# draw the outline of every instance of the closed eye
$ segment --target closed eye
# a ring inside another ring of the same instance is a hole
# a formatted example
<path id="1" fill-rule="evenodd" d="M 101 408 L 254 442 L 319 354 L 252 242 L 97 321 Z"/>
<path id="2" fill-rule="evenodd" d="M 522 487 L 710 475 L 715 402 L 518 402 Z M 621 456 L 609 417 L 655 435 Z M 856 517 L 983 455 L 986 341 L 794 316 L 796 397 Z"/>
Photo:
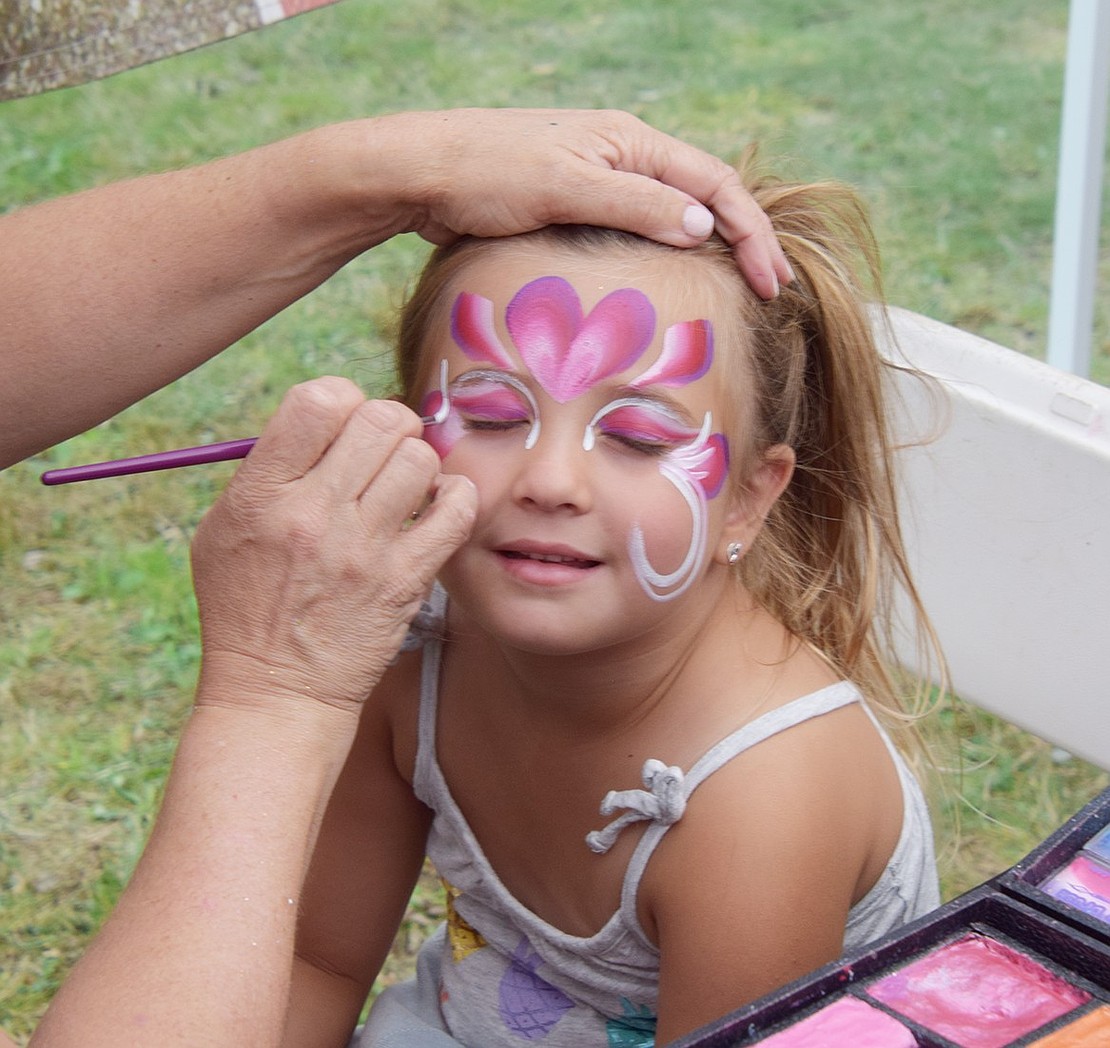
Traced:
<path id="1" fill-rule="evenodd" d="M 603 437 L 610 441 L 637 453 L 652 456 L 661 456 L 671 451 L 678 445 L 670 441 L 664 441 L 652 436 L 638 436 L 633 434 L 603 429 L 601 432 Z"/>
<path id="2" fill-rule="evenodd" d="M 490 418 L 478 416 L 473 416 L 460 411 L 460 417 L 465 430 L 477 432 L 499 432 L 508 431 L 521 426 L 531 426 L 531 420 L 527 418 Z"/>
<path id="3" fill-rule="evenodd" d="M 526 447 L 532 447 L 538 437 L 537 407 L 529 390 L 515 377 L 498 371 L 482 370 L 464 374 L 453 384 L 451 397 L 452 409 L 465 431 L 475 433 L 499 433 L 525 428 L 528 432 Z"/>
<path id="4" fill-rule="evenodd" d="M 640 454 L 658 457 L 666 454 L 687 443 L 696 436 L 697 432 L 674 417 L 671 413 L 638 399 L 629 398 L 613 402 L 594 417 L 587 438 L 587 446 L 592 446 L 594 432 L 598 433 L 608 441 Z"/>

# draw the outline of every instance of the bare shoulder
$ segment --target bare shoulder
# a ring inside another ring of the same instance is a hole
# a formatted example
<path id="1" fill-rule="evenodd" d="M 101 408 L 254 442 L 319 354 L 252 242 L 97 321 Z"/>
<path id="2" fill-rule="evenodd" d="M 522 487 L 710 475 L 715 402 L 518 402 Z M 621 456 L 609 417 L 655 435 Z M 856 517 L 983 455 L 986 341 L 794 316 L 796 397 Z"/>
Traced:
<path id="1" fill-rule="evenodd" d="M 641 920 L 661 951 L 660 1044 L 835 958 L 840 953 L 849 911 L 877 879 L 897 844 L 903 818 L 900 780 L 887 746 L 865 710 L 856 702 L 790 727 L 742 753 L 706 779 L 690 798 L 684 816 L 664 838 L 646 871 L 640 900 Z"/>

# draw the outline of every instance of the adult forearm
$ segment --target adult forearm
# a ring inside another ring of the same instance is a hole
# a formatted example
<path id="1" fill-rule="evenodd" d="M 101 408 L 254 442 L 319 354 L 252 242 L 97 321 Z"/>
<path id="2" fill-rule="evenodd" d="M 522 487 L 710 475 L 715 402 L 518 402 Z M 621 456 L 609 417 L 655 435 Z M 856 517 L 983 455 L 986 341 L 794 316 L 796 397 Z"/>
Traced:
<path id="1" fill-rule="evenodd" d="M 319 820 L 353 734 L 356 715 L 313 703 L 289 723 L 271 711 L 200 707 L 184 732 L 157 825 L 135 875 L 112 916 L 62 988 L 32 1040 L 33 1047 L 206 1045 L 215 1048 L 279 1044 L 284 1020 L 298 901 Z"/>
<path id="2" fill-rule="evenodd" d="M 33 206 L 0 218 L 0 330 L 4 331 L 0 409 L 0 467 L 96 424 L 205 361 L 329 277 L 348 260 L 401 229 L 408 217 L 385 177 L 377 184 L 355 167 L 354 151 L 375 152 L 376 121 L 323 129 L 191 169 L 144 177 Z"/>
<path id="3" fill-rule="evenodd" d="M 701 242 L 714 227 L 731 246 L 742 271 L 759 294 L 769 299 L 792 274 L 765 216 L 727 165 L 622 113 L 554 110 L 460 110 L 401 114 L 334 125 L 199 167 L 104 187 L 0 217 L 0 468 L 92 425 L 196 366 L 311 289 L 361 252 L 405 229 L 439 244 L 461 234 L 499 237 L 558 221 L 610 225 L 682 247 Z"/>

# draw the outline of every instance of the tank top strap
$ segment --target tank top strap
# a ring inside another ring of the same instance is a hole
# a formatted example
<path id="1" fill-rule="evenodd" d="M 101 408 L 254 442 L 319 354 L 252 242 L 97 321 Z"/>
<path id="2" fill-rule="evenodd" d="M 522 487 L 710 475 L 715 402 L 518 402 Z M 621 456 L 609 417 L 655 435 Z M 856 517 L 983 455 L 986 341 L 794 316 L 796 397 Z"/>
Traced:
<path id="1" fill-rule="evenodd" d="M 693 766 L 685 777 L 687 796 L 711 774 L 740 754 L 782 731 L 858 701 L 862 698 L 855 685 L 847 681 L 841 681 L 767 712 L 743 726 L 710 748 Z"/>
<path id="2" fill-rule="evenodd" d="M 418 714 L 418 739 L 413 785 L 414 791 L 425 804 L 431 804 L 434 789 L 436 760 L 435 743 L 439 681 L 447 600 L 447 594 L 437 582 L 413 624 L 409 637 L 414 638 L 409 650 L 418 647 L 422 649 L 420 690 Z"/>
<path id="3" fill-rule="evenodd" d="M 797 725 L 860 701 L 861 696 L 855 685 L 847 681 L 841 681 L 774 709 L 744 725 L 714 745 L 684 774 L 677 768 L 663 766 L 661 762 L 648 760 L 644 770 L 645 791 L 624 791 L 608 794 L 602 813 L 609 813 L 617 807 L 626 807 L 626 812 L 605 829 L 619 832 L 626 824 L 647 819 L 651 822 L 638 843 L 629 862 L 622 885 L 621 910 L 625 922 L 649 948 L 654 948 L 640 926 L 637 911 L 638 889 L 649 860 L 665 834 L 684 812 L 685 804 L 694 790 L 712 774 L 738 756 L 769 738 Z M 633 794 L 650 794 L 651 800 L 644 798 L 627 805 L 608 803 L 628 799 Z M 607 850 L 596 846 L 605 830 L 587 840 L 595 851 Z"/>

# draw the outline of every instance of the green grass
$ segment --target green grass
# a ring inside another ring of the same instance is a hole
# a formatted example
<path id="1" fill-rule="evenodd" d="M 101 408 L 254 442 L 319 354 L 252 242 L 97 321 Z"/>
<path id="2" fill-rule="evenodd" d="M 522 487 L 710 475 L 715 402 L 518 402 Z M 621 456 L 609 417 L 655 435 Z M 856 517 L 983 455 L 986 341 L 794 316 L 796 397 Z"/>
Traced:
<path id="1" fill-rule="evenodd" d="M 407 108 L 476 105 L 617 106 L 729 158 L 755 138 L 786 175 L 839 178 L 858 185 L 874 212 L 891 301 L 1039 356 L 1045 337 L 1067 0 L 1008 0 L 992 4 L 790 0 L 760 5 L 732 0 L 614 2 L 458 0 L 347 0 L 305 17 L 97 83 L 0 105 L 0 201 L 9 206 L 258 144 L 327 121 Z M 384 359 L 392 312 L 424 247 L 403 237 L 368 256 L 209 365 L 112 421 L 0 477 L 0 820 L 0 1024 L 26 1037 L 64 973 L 110 908 L 141 850 L 195 678 L 198 634 L 188 575 L 188 543 L 195 524 L 233 469 L 231 465 L 62 489 L 43 489 L 36 475 L 51 466 L 256 433 L 289 384 L 326 371 L 346 374 L 379 391 L 390 383 Z M 930 728 L 952 755 L 948 797 L 937 804 L 947 895 L 963 890 L 1015 861 L 1108 782 L 1106 775 L 976 710 L 938 714 Z M 387 977 L 402 974 L 422 933 L 438 915 L 434 889 L 425 885 Z M 1095 341 L 1094 376 L 1110 380 L 1110 323 L 1102 294 Z"/>

